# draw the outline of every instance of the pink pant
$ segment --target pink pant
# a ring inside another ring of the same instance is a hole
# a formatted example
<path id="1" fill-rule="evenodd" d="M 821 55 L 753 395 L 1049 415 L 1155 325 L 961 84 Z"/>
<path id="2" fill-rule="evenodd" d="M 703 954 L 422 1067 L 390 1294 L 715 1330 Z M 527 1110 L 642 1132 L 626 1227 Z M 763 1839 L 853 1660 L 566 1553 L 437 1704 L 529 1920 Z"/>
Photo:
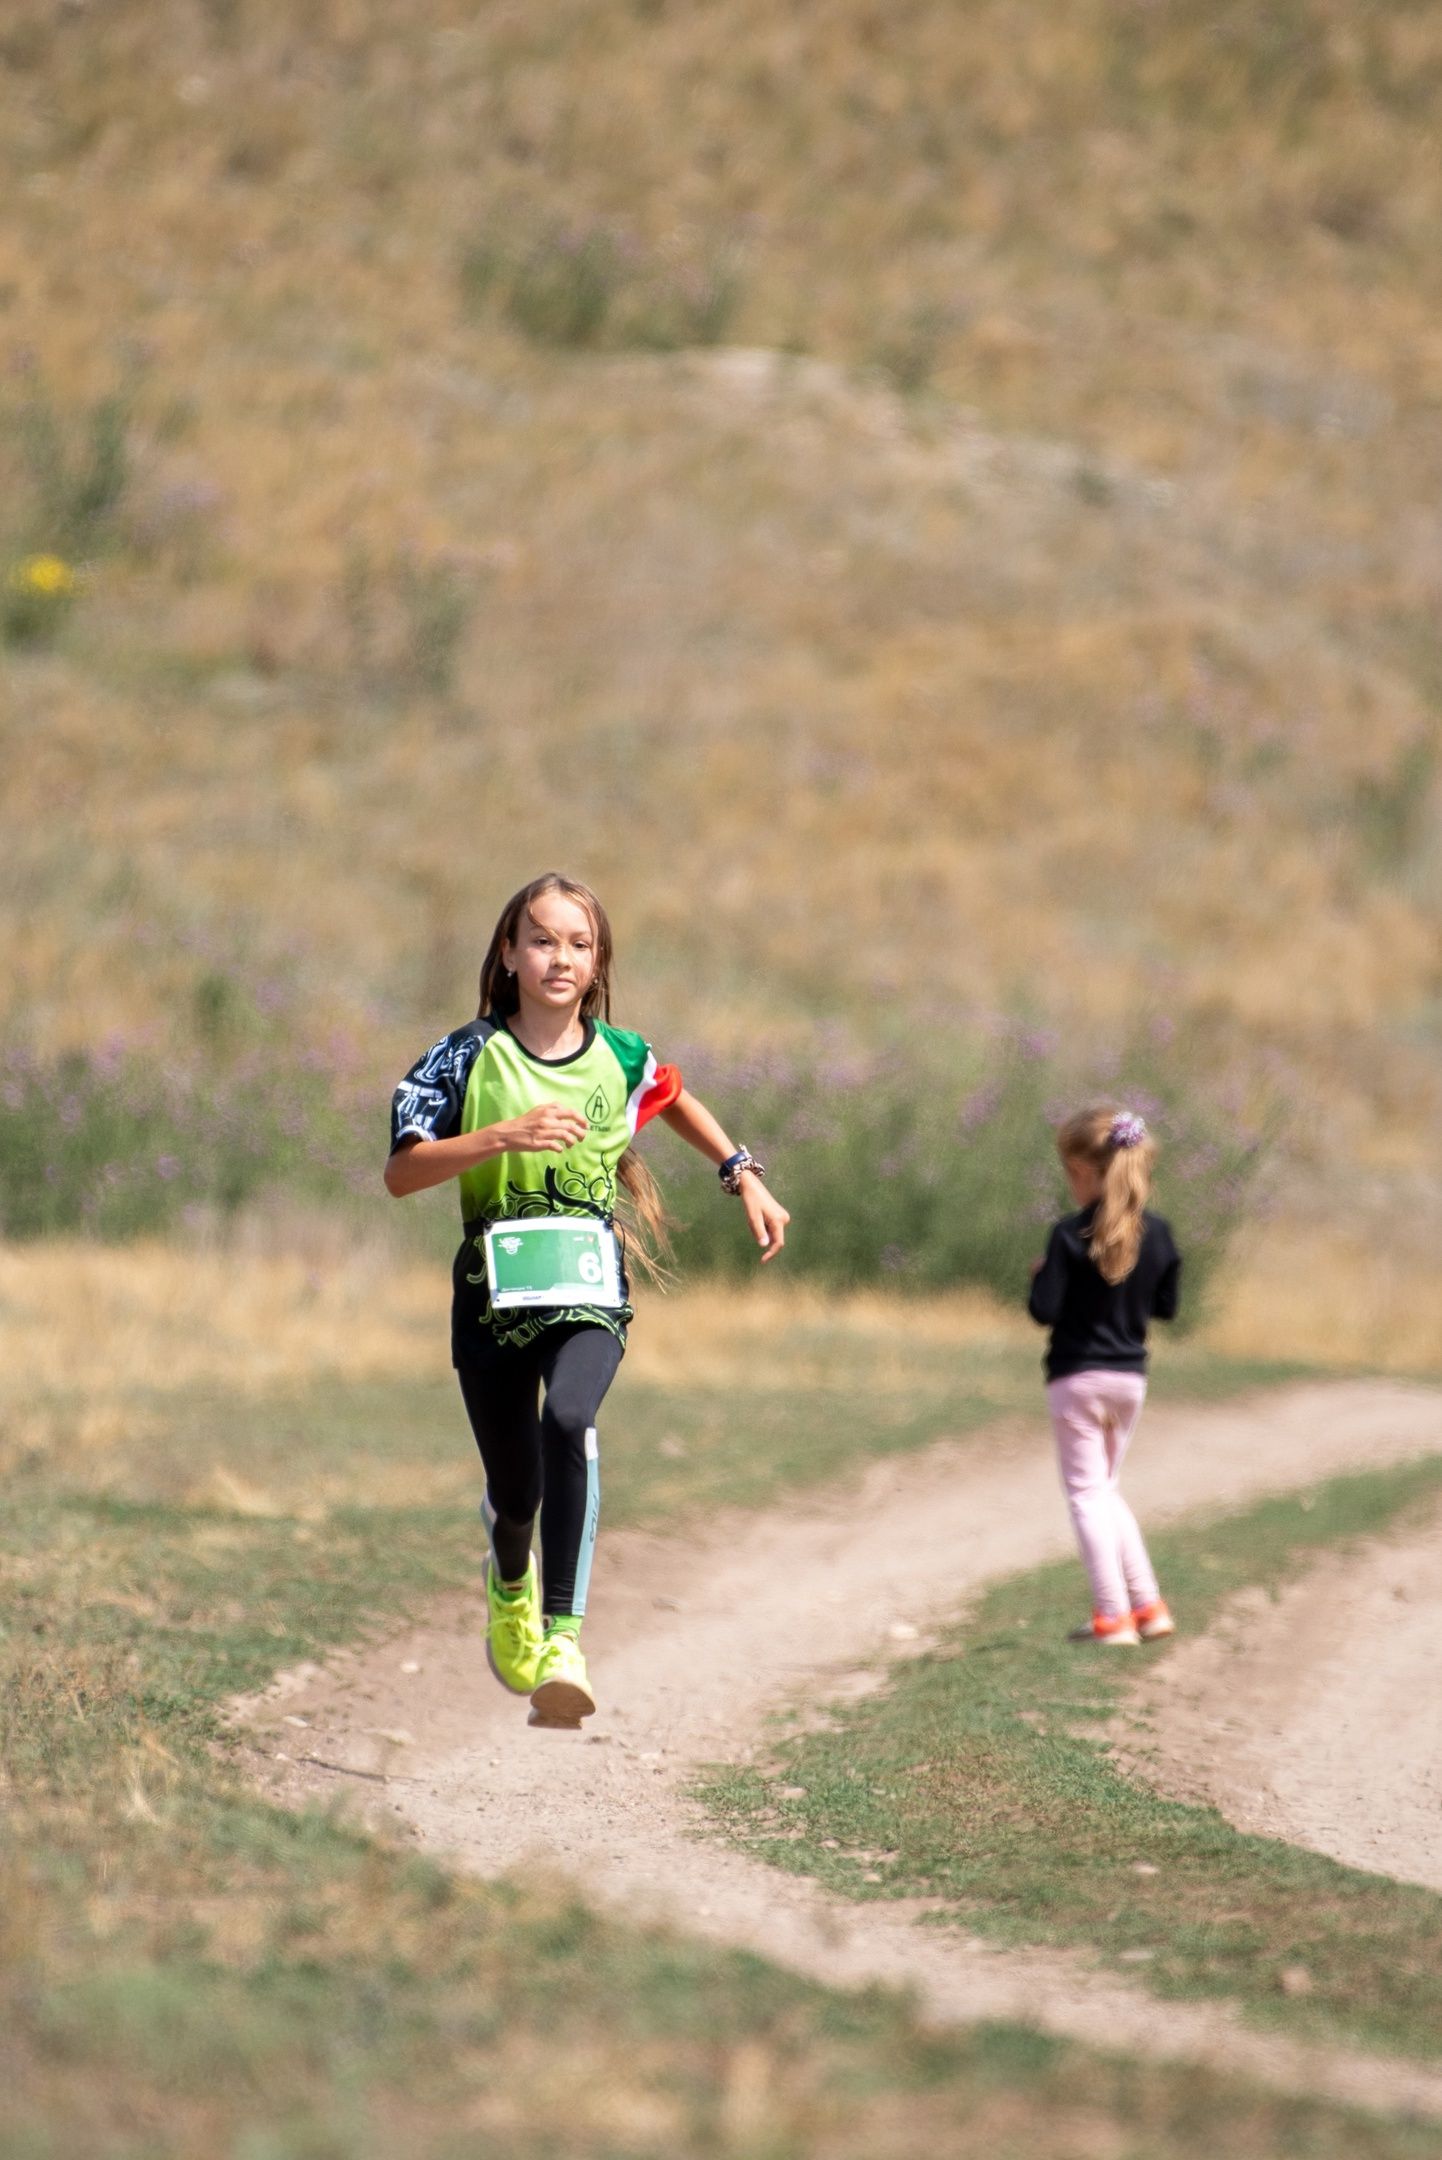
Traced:
<path id="1" fill-rule="evenodd" d="M 1112 1618 L 1157 1600 L 1160 1591 L 1138 1525 L 1118 1487 L 1121 1465 L 1138 1420 L 1146 1392 L 1146 1379 L 1137 1372 L 1093 1369 L 1050 1382 L 1047 1391 L 1063 1486 L 1090 1586 L 1093 1611 Z"/>

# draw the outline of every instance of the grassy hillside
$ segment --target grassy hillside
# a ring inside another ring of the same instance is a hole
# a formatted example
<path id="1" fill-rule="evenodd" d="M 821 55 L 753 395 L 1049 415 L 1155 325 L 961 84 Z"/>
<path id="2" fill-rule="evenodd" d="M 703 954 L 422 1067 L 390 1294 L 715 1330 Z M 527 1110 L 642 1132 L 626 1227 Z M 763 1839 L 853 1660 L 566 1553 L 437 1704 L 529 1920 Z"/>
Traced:
<path id="1" fill-rule="evenodd" d="M 469 1010 L 476 959 L 500 897 L 551 859 L 596 881 L 618 920 L 624 1008 L 657 1036 L 732 1047 L 755 1022 L 803 1042 L 819 1018 L 908 1047 L 971 1040 L 995 1013 L 1027 1013 L 1091 1049 L 1143 1019 L 1182 1030 L 1199 1068 L 1287 1098 L 1292 1162 L 1320 1165 L 1353 1224 L 1398 1187 L 1437 1204 L 1442 943 L 1438 526 L 1442 21 L 1422 6 L 1155 0 L 777 8 L 752 0 L 571 0 L 540 10 L 419 0 L 401 16 L 368 0 L 115 0 L 102 11 L 15 0 L 0 31 L 0 168 L 11 213 L 0 239 L 0 537 L 6 554 L 4 988 L 11 1027 L 44 1050 L 117 1031 L 181 1052 L 241 1005 L 314 1050 L 346 1028 L 377 1077 Z M 50 552 L 79 572 L 75 591 L 48 591 L 25 564 Z"/>

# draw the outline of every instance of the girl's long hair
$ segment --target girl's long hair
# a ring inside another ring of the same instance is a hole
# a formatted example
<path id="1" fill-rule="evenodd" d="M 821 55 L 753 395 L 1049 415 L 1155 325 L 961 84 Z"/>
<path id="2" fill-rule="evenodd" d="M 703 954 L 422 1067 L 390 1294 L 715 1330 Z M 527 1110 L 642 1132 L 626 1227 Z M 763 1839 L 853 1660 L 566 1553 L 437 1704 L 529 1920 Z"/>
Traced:
<path id="1" fill-rule="evenodd" d="M 1056 1132 L 1057 1151 L 1062 1160 L 1080 1160 L 1093 1166 L 1102 1176 L 1103 1187 L 1091 1230 L 1088 1253 L 1107 1283 L 1116 1284 L 1126 1279 L 1136 1266 L 1143 1230 L 1142 1214 L 1149 1196 L 1157 1146 L 1142 1121 L 1116 1103 L 1098 1103 L 1077 1112 L 1063 1122 Z M 1117 1137 L 1118 1127 L 1131 1144 Z"/>
<path id="2" fill-rule="evenodd" d="M 478 1018 L 509 1017 L 519 1009 L 519 993 L 515 978 L 504 966 L 503 947 L 514 944 L 535 900 L 552 891 L 580 905 L 591 921 L 595 939 L 595 971 L 579 1006 L 582 1018 L 610 1021 L 614 943 L 608 916 L 597 896 L 583 883 L 555 870 L 538 876 L 509 899 L 498 918 L 480 973 Z M 625 1150 L 616 1169 L 627 1200 L 622 1219 L 632 1234 L 630 1241 L 643 1270 L 653 1281 L 666 1282 L 672 1224 L 657 1182 L 634 1148 Z"/>

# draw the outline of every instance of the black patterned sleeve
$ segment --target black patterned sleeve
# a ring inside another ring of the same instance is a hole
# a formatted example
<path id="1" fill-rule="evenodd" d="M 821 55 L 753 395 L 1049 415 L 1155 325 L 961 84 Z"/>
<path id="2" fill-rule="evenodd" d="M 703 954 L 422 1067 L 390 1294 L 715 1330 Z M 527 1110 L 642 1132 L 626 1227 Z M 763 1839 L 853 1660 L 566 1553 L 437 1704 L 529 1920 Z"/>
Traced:
<path id="1" fill-rule="evenodd" d="M 474 1023 L 453 1032 L 436 1044 L 411 1068 L 394 1092 L 391 1110 L 391 1153 L 409 1136 L 427 1140 L 447 1138 L 459 1132 L 468 1078 L 481 1041 Z"/>

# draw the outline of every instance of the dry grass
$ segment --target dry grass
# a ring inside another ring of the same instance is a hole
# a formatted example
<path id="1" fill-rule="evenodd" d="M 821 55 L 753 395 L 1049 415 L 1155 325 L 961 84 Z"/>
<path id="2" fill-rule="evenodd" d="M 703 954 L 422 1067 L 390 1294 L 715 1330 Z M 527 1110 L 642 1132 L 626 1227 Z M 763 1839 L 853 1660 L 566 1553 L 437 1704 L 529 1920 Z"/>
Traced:
<path id="1" fill-rule="evenodd" d="M 803 1390 L 834 1378 L 835 1344 L 844 1337 L 865 1364 L 871 1386 L 901 1392 L 916 1384 L 908 1353 L 927 1350 L 1029 1345 L 1036 1334 L 1027 1317 L 980 1290 L 912 1300 L 880 1293 L 833 1293 L 763 1280 L 753 1286 L 689 1285 L 663 1296 L 643 1294 L 628 1356 L 628 1369 L 650 1384 L 668 1387 L 701 1387 L 730 1392 L 759 1387 Z"/>
<path id="2" fill-rule="evenodd" d="M 146 1454 L 146 1432 L 159 1433 L 176 1398 L 206 1399 L 222 1391 L 256 1402 L 326 1384 L 445 1380 L 449 1280 L 445 1269 L 372 1251 L 305 1264 L 285 1254 L 235 1254 L 147 1243 L 112 1250 L 59 1240 L 0 1249 L 0 1465 L 63 1456 L 80 1483 L 103 1482 L 107 1463 Z M 917 1386 L 917 1359 L 933 1369 L 937 1351 L 1040 1349 L 1041 1336 L 1024 1314 L 978 1291 L 928 1299 L 834 1294 L 766 1279 L 749 1286 L 695 1283 L 666 1295 L 644 1292 L 626 1372 L 645 1388 L 729 1396 L 834 1387 L 842 1348 L 874 1398 L 903 1397 Z M 1223 1357 L 1420 1373 L 1442 1372 L 1442 1275 L 1400 1255 L 1276 1228 L 1256 1238 L 1224 1277 L 1221 1300 L 1198 1345 Z M 326 1462 L 306 1487 L 306 1501 L 364 1496 L 368 1505 L 399 1504 L 420 1471 L 413 1462 Z M 231 1465 L 227 1489 L 210 1493 L 216 1505 L 266 1512 L 268 1451 L 257 1428 L 252 1464 Z M 459 1492 L 470 1467 L 460 1450 L 438 1470 L 437 1499 Z M 293 1500 L 294 1473 L 271 1466 Z"/>
<path id="3" fill-rule="evenodd" d="M 0 1472 L 28 1481 L 60 1478 L 71 1491 L 130 1504 L 198 1509 L 193 1551 L 223 1565 L 249 1522 L 294 1518 L 306 1539 L 336 1511 L 443 1508 L 465 1523 L 475 1503 L 475 1460 L 448 1368 L 448 1270 L 373 1251 L 315 1252 L 307 1265 L 287 1253 L 139 1243 L 111 1249 L 59 1239 L 0 1250 Z M 647 1295 L 613 1417 L 625 1463 L 612 1462 L 612 1500 L 635 1489 L 654 1513 L 728 1491 L 755 1499 L 757 1478 L 805 1482 L 826 1464 L 996 1418 L 1035 1398 L 1031 1323 L 977 1293 L 911 1303 L 876 1295 L 827 1297 L 803 1285 L 762 1283 L 747 1289 L 692 1285 L 667 1296 Z"/>
<path id="4" fill-rule="evenodd" d="M 1442 1271 L 1433 1260 L 1378 1238 L 1276 1225 L 1253 1240 L 1235 1270 L 1224 1277 L 1217 1312 L 1207 1331 L 1207 1340 L 1221 1355 L 1244 1358 L 1280 1355 L 1320 1366 L 1424 1374 L 1442 1372 Z"/>
<path id="5" fill-rule="evenodd" d="M 163 1442 L 169 1405 L 223 1390 L 261 1403 L 276 1392 L 341 1379 L 360 1382 L 420 1375 L 433 1363 L 447 1286 L 434 1269 L 388 1265 L 379 1253 L 316 1266 L 284 1255 L 260 1258 L 141 1243 L 119 1248 L 61 1239 L 38 1245 L 0 1246 L 0 1470 L 41 1459 L 80 1485 L 105 1485 L 132 1460 L 176 1452 Z M 246 1512 L 274 1511 L 252 1473 L 224 1472 L 223 1490 L 208 1462 L 203 1473 L 212 1503 Z M 171 1465 L 178 1489 L 199 1500 L 182 1447 Z M 407 1468 L 394 1473 L 394 1492 L 373 1494 L 378 1504 L 403 1499 Z"/>
<path id="6" fill-rule="evenodd" d="M 121 346 L 142 341 L 132 494 L 61 651 L 25 661 L 2 732 L 11 782 L 1 926 L 13 1018 L 50 1043 L 111 1027 L 183 1030 L 195 977 L 220 961 L 285 976 L 314 1020 L 361 1023 L 382 1073 L 462 1011 L 496 896 L 549 857 L 598 881 L 619 919 L 627 1007 L 659 1037 L 807 1028 L 820 1010 L 936 1026 L 1021 1000 L 1084 1032 L 1151 1005 L 1208 1026 L 1218 1054 L 1283 1055 L 1292 1092 L 1339 1156 L 1396 1177 L 1436 1161 L 1439 864 L 1435 361 L 1442 352 L 1434 133 L 1440 32 L 1412 8 L 1295 0 L 1283 10 L 909 5 L 882 17 L 864 0 L 791 19 L 750 0 L 701 11 L 591 4 L 483 17 L 431 0 L 397 25 L 368 0 L 307 15 L 261 0 L 219 17 L 131 0 L 93 20 L 22 0 L 7 19 L 3 177 L 21 213 L 0 237 L 3 332 L 68 411 L 112 381 Z M 741 351 L 668 355 L 538 351 L 493 308 L 466 312 L 456 265 L 476 237 L 608 219 L 680 274 L 732 242 L 742 257 Z M 449 563 L 473 609 L 444 694 L 368 670 L 345 599 L 357 542 L 376 565 Z M 911 339 L 921 396 L 901 396 L 873 362 Z"/>
<path id="7" fill-rule="evenodd" d="M 424 1370 L 431 1357 L 448 1286 L 440 1270 L 396 1263 L 379 1250 L 325 1267 L 282 1256 L 259 1259 L 150 1243 L 107 1249 L 83 1241 L 57 1240 L 39 1245 L 0 1246 L 0 1385 L 9 1401 L 76 1388 L 123 1397 L 136 1389 L 163 1394 L 214 1386 L 261 1393 L 343 1372 L 357 1379 L 402 1376 Z"/>
<path id="8" fill-rule="evenodd" d="M 380 1246 L 308 1264 L 288 1254 L 247 1254 L 143 1241 L 108 1249 L 80 1239 L 0 1246 L 0 1402 L 10 1414 L 38 1398 L 80 1394 L 99 1411 L 135 1397 L 223 1389 L 259 1396 L 343 1376 L 348 1382 L 432 1376 L 445 1368 L 449 1270 L 389 1254 Z M 816 1334 L 843 1333 L 879 1354 L 887 1344 L 938 1347 L 1031 1340 L 1031 1323 L 979 1291 L 912 1302 L 876 1294 L 842 1295 L 762 1282 L 752 1289 L 710 1283 L 643 1295 L 643 1321 L 634 1332 L 629 1368 L 651 1384 L 717 1387 L 802 1385 L 817 1363 Z"/>

